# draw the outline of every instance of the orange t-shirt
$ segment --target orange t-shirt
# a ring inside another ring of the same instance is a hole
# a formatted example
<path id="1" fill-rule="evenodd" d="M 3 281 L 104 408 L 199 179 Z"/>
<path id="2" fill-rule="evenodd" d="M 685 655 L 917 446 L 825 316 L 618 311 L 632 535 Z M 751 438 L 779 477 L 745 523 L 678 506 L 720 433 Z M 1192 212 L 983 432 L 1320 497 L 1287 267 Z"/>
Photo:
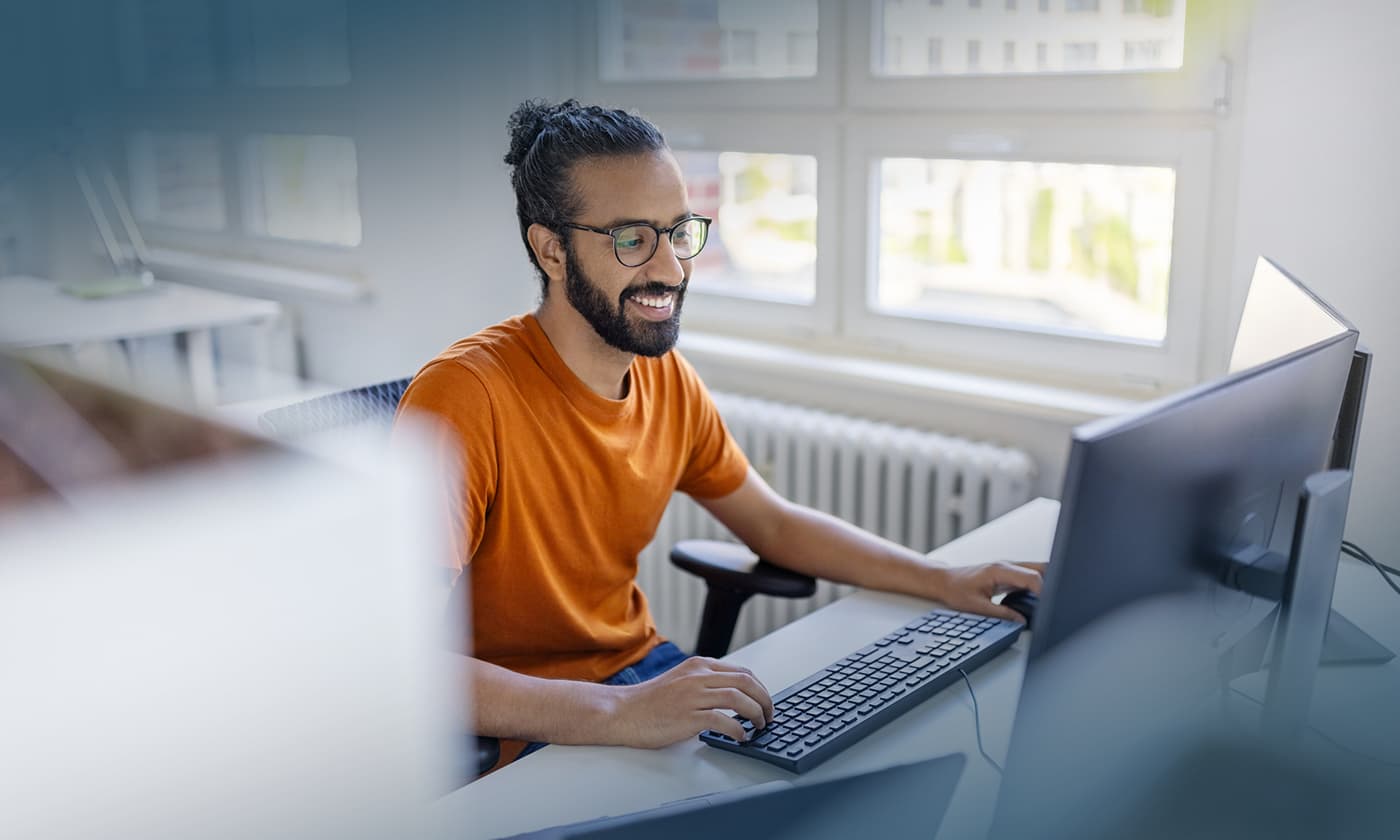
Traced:
<path id="1" fill-rule="evenodd" d="M 453 494 L 461 504 L 453 513 L 454 560 L 469 573 L 473 656 L 536 677 L 600 681 L 643 658 L 660 641 L 644 595 L 635 582 L 638 555 L 650 541 L 674 490 L 702 498 L 720 497 L 738 489 L 747 474 L 747 460 L 725 427 L 698 375 L 675 350 L 659 358 L 636 357 L 630 368 L 627 395 L 618 401 L 602 397 L 587 387 L 564 363 L 533 315 L 516 317 L 457 342 L 418 372 L 402 399 L 399 412 L 430 412 L 444 422 L 443 457 L 460 458 L 463 487 Z"/>

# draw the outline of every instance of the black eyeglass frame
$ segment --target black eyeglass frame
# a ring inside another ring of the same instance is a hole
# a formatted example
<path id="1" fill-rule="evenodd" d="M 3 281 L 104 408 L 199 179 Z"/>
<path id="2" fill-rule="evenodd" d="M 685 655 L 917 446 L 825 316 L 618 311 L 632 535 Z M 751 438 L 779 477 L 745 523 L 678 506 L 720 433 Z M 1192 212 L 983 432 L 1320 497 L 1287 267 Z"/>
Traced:
<path id="1" fill-rule="evenodd" d="M 608 229 L 573 223 L 561 223 L 562 227 L 586 231 L 609 236 L 613 241 L 613 253 L 619 263 L 625 267 L 634 268 L 644 265 L 656 254 L 662 234 L 671 239 L 675 231 L 687 223 L 699 220 L 705 224 L 703 241 L 698 249 L 689 256 L 676 258 L 688 261 L 695 258 L 708 243 L 710 228 L 714 221 L 711 217 L 695 214 L 679 220 L 676 224 L 666 228 L 660 228 L 648 222 L 642 221 L 630 222 Z M 623 260 L 618 251 L 617 232 L 636 227 L 644 227 L 653 230 L 656 235 L 652 248 L 645 258 L 635 264 L 629 264 Z M 676 246 L 673 240 L 672 247 Z"/>

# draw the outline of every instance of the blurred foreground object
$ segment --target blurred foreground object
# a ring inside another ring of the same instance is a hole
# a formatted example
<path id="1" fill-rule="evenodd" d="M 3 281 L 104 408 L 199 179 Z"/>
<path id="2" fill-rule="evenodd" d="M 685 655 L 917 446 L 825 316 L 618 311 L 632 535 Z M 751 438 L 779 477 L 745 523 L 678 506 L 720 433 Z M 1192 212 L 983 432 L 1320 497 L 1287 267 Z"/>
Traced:
<path id="1" fill-rule="evenodd" d="M 426 837 L 422 806 L 447 787 L 450 724 L 440 596 L 434 594 L 437 529 L 421 520 L 435 508 L 411 446 L 378 460 L 373 472 L 334 465 L 98 385 L 0 357 L 0 667 L 6 686 L 0 700 L 0 784 L 9 794 L 0 818 L 0 837 Z"/>

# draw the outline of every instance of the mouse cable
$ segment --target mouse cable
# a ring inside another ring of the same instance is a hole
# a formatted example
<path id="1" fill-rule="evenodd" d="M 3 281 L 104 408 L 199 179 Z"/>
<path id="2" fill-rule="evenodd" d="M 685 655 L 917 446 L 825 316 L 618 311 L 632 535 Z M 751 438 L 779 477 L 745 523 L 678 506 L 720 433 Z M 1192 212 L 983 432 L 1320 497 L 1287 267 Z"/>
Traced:
<path id="1" fill-rule="evenodd" d="M 1375 568 L 1390 588 L 1400 595 L 1400 586 L 1391 578 L 1390 574 L 1400 575 L 1400 571 L 1376 560 L 1364 550 L 1355 544 L 1348 541 L 1343 541 L 1342 546 L 1343 553 L 1369 564 Z"/>
<path id="2" fill-rule="evenodd" d="M 1342 545 L 1343 551 L 1354 557 L 1362 560 L 1391 574 L 1400 575 L 1400 568 L 1396 568 L 1377 561 L 1367 552 L 1357 544 L 1348 540 L 1343 540 Z"/>
<path id="3" fill-rule="evenodd" d="M 1341 752 L 1362 758 L 1383 766 L 1394 767 L 1400 767 L 1400 762 L 1394 761 L 1376 756 L 1350 747 L 1336 740 L 1314 725 L 1308 723 L 1305 728 Z M 1261 701 L 1233 686 L 1229 686 L 1231 691 L 1261 707 L 1265 704 Z"/>
<path id="4" fill-rule="evenodd" d="M 963 668 L 957 668 L 958 672 L 967 686 L 973 704 L 975 728 L 978 748 L 981 755 L 1001 776 L 1004 772 L 1003 768 L 984 750 L 980 725 L 980 712 L 974 689 L 968 677 Z"/>

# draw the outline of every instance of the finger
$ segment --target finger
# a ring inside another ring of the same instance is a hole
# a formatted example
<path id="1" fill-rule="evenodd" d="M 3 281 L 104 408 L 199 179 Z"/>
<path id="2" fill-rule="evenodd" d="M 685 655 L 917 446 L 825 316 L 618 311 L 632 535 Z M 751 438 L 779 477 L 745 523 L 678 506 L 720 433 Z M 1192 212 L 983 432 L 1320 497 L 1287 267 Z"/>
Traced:
<path id="1" fill-rule="evenodd" d="M 748 735 L 743 729 L 739 721 L 718 710 L 702 711 L 700 719 L 704 728 L 719 732 L 737 741 L 742 742 L 748 739 Z"/>
<path id="2" fill-rule="evenodd" d="M 732 710 L 753 723 L 756 729 L 762 729 L 767 726 L 769 719 L 762 707 L 757 701 L 738 689 L 732 688 L 707 690 L 706 708 L 720 708 Z"/>
<path id="3" fill-rule="evenodd" d="M 993 582 L 999 590 L 1020 589 L 1025 589 L 1039 595 L 1043 579 L 1042 575 L 1037 571 L 1017 565 L 1002 563 L 991 566 L 993 573 Z"/>
<path id="4" fill-rule="evenodd" d="M 1002 606 L 998 604 L 989 603 L 984 606 L 979 606 L 977 611 L 985 614 L 989 616 L 1017 622 L 1022 625 L 1028 624 L 1025 617 L 1011 609 Z"/>
<path id="5" fill-rule="evenodd" d="M 697 659 L 702 663 L 710 670 L 716 672 L 746 674 L 750 676 L 754 676 L 751 670 L 742 666 L 710 658 L 693 657 L 692 659 Z"/>
<path id="6" fill-rule="evenodd" d="M 773 705 L 771 697 L 766 688 L 751 674 L 746 671 L 740 672 L 718 672 L 710 674 L 705 683 L 706 687 L 715 689 L 728 688 L 737 689 L 755 700 L 762 708 L 765 720 L 771 720 L 773 716 Z"/>

